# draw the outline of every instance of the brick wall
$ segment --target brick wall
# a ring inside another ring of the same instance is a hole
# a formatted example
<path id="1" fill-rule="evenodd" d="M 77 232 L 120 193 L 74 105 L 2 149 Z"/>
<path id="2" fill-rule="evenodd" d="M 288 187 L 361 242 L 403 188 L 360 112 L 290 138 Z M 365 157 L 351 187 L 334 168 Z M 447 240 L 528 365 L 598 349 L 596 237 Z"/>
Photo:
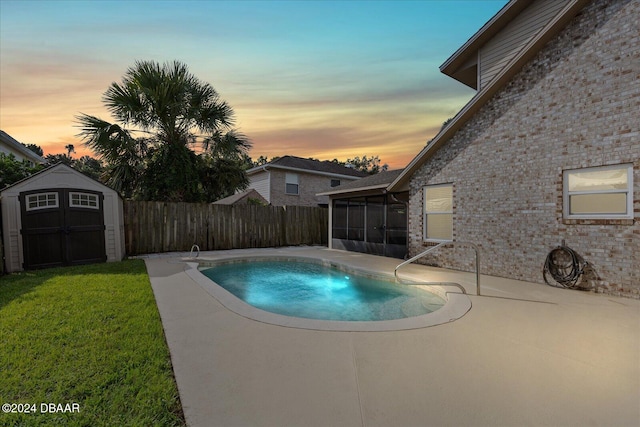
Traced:
<path id="1" fill-rule="evenodd" d="M 589 284 L 593 289 L 613 294 L 640 297 L 640 102 L 640 2 L 596 0 L 587 5 L 558 35 L 413 175 L 410 185 L 409 237 L 410 253 L 414 255 L 424 250 L 422 227 L 423 186 L 427 184 L 454 183 L 454 239 L 474 242 L 482 248 L 482 273 L 543 283 L 542 269 L 547 253 L 564 240 L 593 266 Z M 635 220 L 601 221 L 564 220 L 562 214 L 562 170 L 601 166 L 633 162 Z M 437 256 L 426 259 L 425 263 L 466 270 L 473 268 L 472 250 L 449 249 Z"/>
<path id="2" fill-rule="evenodd" d="M 296 172 L 290 172 L 298 174 L 299 190 L 299 194 L 295 195 L 285 194 L 285 186 L 286 172 L 282 170 L 271 169 L 271 204 L 275 206 L 291 205 L 306 206 L 317 206 L 320 204 L 328 204 L 329 199 L 328 196 L 316 196 L 317 193 L 331 190 L 330 182 L 332 178 L 328 176 L 322 176 L 310 173 Z M 343 178 L 339 178 L 342 183 L 349 182 Z"/>

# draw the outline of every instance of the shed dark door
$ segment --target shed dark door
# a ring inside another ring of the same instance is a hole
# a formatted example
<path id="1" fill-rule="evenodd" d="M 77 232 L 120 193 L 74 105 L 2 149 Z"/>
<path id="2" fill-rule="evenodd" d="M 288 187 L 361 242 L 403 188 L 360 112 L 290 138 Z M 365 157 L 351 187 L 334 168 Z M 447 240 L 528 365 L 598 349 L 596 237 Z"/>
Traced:
<path id="1" fill-rule="evenodd" d="M 23 268 L 28 269 L 93 263 L 106 261 L 104 230 L 103 194 L 99 192 L 71 189 L 47 189 L 20 193 L 24 261 Z"/>

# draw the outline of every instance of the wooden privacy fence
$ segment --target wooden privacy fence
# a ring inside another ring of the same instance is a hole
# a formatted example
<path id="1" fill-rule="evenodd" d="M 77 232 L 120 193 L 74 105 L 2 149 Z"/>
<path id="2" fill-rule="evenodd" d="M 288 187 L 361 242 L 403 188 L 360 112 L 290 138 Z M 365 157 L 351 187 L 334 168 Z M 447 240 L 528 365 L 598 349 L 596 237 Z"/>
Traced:
<path id="1" fill-rule="evenodd" d="M 304 245 L 326 245 L 328 237 L 328 208 L 293 206 L 282 207 L 249 205 L 239 205 L 235 206 L 187 203 L 124 201 L 125 242 L 127 255 L 179 251 L 189 251 L 195 243 L 202 250 L 213 250 Z"/>

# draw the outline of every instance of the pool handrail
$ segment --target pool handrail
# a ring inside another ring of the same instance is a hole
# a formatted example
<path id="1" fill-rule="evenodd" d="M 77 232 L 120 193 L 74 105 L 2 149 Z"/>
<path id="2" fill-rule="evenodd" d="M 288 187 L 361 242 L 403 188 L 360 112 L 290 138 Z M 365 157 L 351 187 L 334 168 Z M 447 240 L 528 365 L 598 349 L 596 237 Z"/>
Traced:
<path id="1" fill-rule="evenodd" d="M 407 260 L 395 267 L 394 275 L 397 282 L 407 284 L 411 283 L 402 282 L 398 276 L 398 270 L 402 267 L 413 262 L 437 249 L 447 245 L 465 245 L 470 246 L 474 249 L 476 258 L 475 262 L 476 274 L 476 291 L 478 296 L 481 296 L 480 285 L 479 249 L 477 245 L 470 242 L 458 241 L 451 240 L 442 242 Z M 424 285 L 428 286 L 433 285 L 451 285 L 456 286 L 462 290 L 462 292 L 466 294 L 466 292 L 463 286 L 457 283 L 449 282 L 421 282 L 414 285 Z"/>
<path id="2" fill-rule="evenodd" d="M 198 258 L 200 254 L 200 249 L 198 245 L 197 244 L 193 244 L 190 251 L 189 258 L 194 258 Z M 196 251 L 196 256 L 194 257 L 193 256 L 194 248 Z"/>

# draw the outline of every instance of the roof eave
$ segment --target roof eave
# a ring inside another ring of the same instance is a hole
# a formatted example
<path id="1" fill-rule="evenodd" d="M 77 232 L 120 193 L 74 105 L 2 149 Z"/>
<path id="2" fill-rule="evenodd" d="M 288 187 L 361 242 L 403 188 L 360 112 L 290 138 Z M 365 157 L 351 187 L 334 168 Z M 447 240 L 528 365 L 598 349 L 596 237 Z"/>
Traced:
<path id="1" fill-rule="evenodd" d="M 247 175 L 252 175 L 259 172 L 264 171 L 268 169 L 279 169 L 298 172 L 307 173 L 324 176 L 354 180 L 364 178 L 360 176 L 339 174 L 330 172 L 318 171 L 311 169 L 296 168 L 287 166 L 273 165 L 264 165 L 254 168 L 250 169 L 246 171 Z"/>
<path id="2" fill-rule="evenodd" d="M 477 56 L 477 50 L 483 45 L 503 28 L 518 14 L 524 9 L 532 3 L 528 0 L 512 0 L 501 9 L 484 25 L 462 46 L 447 59 L 439 68 L 441 72 L 457 80 L 466 85 L 476 89 L 476 81 L 467 81 L 458 75 L 460 68 L 470 60 L 474 60 Z"/>
<path id="3" fill-rule="evenodd" d="M 348 189 L 336 190 L 319 193 L 315 194 L 318 196 L 330 196 L 346 194 L 351 193 L 356 193 L 365 191 L 378 190 L 384 190 L 389 186 L 388 182 L 383 184 L 379 184 L 365 187 L 361 187 Z"/>
<path id="4" fill-rule="evenodd" d="M 35 163 L 43 164 L 47 161 L 44 158 L 35 153 L 5 132 L 2 130 L 3 137 L 4 135 L 6 141 L 15 149 L 20 152 L 26 157 Z"/>
<path id="5" fill-rule="evenodd" d="M 571 0 L 557 16 L 553 18 L 539 34 L 531 40 L 527 46 L 484 88 L 474 96 L 452 120 L 449 124 L 440 131 L 420 152 L 409 164 L 405 169 L 389 186 L 389 191 L 398 191 L 402 186 L 407 184 L 413 174 L 429 157 L 433 153 L 449 139 L 509 80 L 543 47 L 558 31 L 584 7 L 589 0 Z"/>

